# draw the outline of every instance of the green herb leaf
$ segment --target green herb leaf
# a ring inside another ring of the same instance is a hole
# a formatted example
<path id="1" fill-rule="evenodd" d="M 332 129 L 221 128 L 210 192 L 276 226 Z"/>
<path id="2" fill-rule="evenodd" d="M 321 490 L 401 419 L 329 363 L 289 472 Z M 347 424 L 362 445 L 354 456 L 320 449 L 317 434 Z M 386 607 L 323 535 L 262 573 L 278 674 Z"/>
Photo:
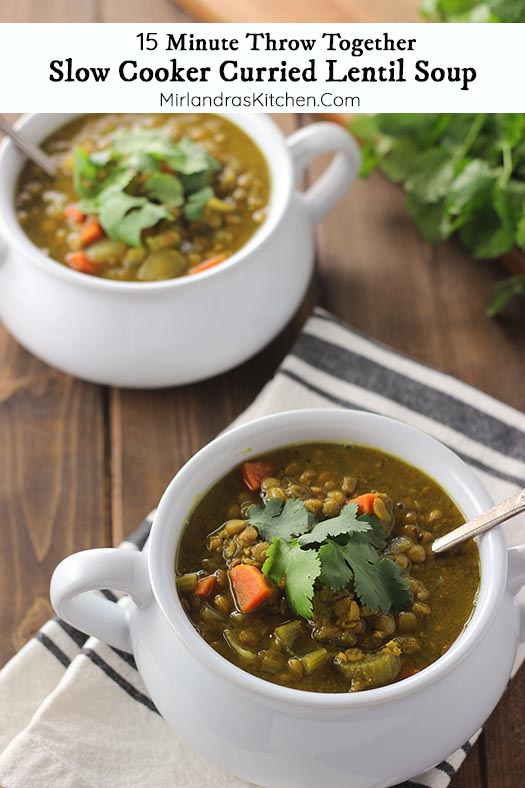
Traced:
<path id="1" fill-rule="evenodd" d="M 274 538 L 267 552 L 267 557 L 262 569 L 264 575 L 275 583 L 281 583 L 285 578 L 285 595 L 290 609 L 296 614 L 307 619 L 311 617 L 313 613 L 312 601 L 314 592 L 314 584 L 321 571 L 321 565 L 319 557 L 316 551 L 302 549 L 295 539 L 290 544 L 281 538 Z"/>
<path id="2" fill-rule="evenodd" d="M 525 247 L 525 213 L 518 221 L 516 229 L 516 234 L 515 238 L 517 246 L 523 250 Z"/>
<path id="3" fill-rule="evenodd" d="M 368 142 L 372 143 L 376 139 L 378 132 L 377 124 L 373 116 L 364 114 L 359 114 L 349 124 L 350 131 L 358 137 L 361 141 L 366 143 Z"/>
<path id="4" fill-rule="evenodd" d="M 263 508 L 253 505 L 248 512 L 248 522 L 257 528 L 262 537 L 271 542 L 262 571 L 268 579 L 278 584 L 285 580 L 285 593 L 291 609 L 299 615 L 307 618 L 311 616 L 315 580 L 319 577 L 322 584 L 337 592 L 353 581 L 355 594 L 370 609 L 388 611 L 393 607 L 403 607 L 411 597 L 408 584 L 397 567 L 390 559 L 381 557 L 378 551 L 384 544 L 383 528 L 378 519 L 372 515 L 357 516 L 357 504 L 348 503 L 338 516 L 320 522 L 310 530 L 313 519 L 302 501 L 289 498 L 283 507 L 278 499 L 270 499 Z"/>
<path id="5" fill-rule="evenodd" d="M 119 230 L 110 237 L 123 241 L 129 245 L 137 248 L 141 246 L 141 233 L 144 229 L 154 227 L 160 220 L 170 217 L 170 213 L 166 207 L 161 205 L 156 205 L 150 202 L 146 202 L 143 206 L 128 213 L 121 222 Z"/>
<path id="6" fill-rule="evenodd" d="M 497 115 L 495 119 L 497 129 L 499 133 L 500 141 L 500 145 L 506 144 L 511 148 L 515 147 L 522 139 L 525 131 L 525 117 L 523 114 L 511 113 Z M 523 8 L 522 0 L 520 0 L 520 4 Z"/>
<path id="7" fill-rule="evenodd" d="M 381 168 L 388 178 L 395 183 L 403 183 L 417 172 L 417 165 L 416 161 L 418 153 L 416 145 L 410 139 L 401 139 L 392 147 L 387 156 L 381 159 Z"/>
<path id="8" fill-rule="evenodd" d="M 309 529 L 313 522 L 313 516 L 307 510 L 303 502 L 296 499 L 287 499 L 283 507 L 279 500 L 275 498 L 267 501 L 263 509 L 256 505 L 249 507 L 247 521 L 256 528 L 265 540 L 270 541 L 276 536 L 286 540 L 299 536 Z"/>
<path id="9" fill-rule="evenodd" d="M 201 219 L 208 201 L 215 196 L 212 187 L 205 187 L 190 195 L 184 206 L 183 211 L 184 217 L 189 221 L 197 221 Z"/>
<path id="10" fill-rule="evenodd" d="M 125 167 L 116 167 L 100 181 L 94 185 L 90 192 L 90 196 L 84 197 L 80 202 L 80 208 L 86 213 L 98 213 L 103 203 L 111 201 L 115 196 L 123 192 L 137 174 L 135 170 Z"/>
<path id="11" fill-rule="evenodd" d="M 141 243 L 141 233 L 143 229 L 154 226 L 162 219 L 170 215 L 168 209 L 162 205 L 157 205 L 148 201 L 145 197 L 134 197 L 122 191 L 117 186 L 112 189 L 106 189 L 100 203 L 99 214 L 99 220 L 108 237 L 114 240 L 120 240 L 133 247 L 139 247 Z"/>
<path id="12" fill-rule="evenodd" d="M 184 201 L 184 195 L 181 181 L 175 176 L 171 174 L 158 172 L 149 176 L 145 182 L 145 188 L 149 197 L 167 205 L 170 208 L 180 207 Z"/>
<path id="13" fill-rule="evenodd" d="M 333 591 L 341 590 L 353 578 L 354 592 L 362 604 L 372 611 L 388 612 L 393 608 L 406 608 L 412 603 L 412 597 L 408 581 L 402 576 L 400 568 L 389 558 L 381 557 L 371 544 L 351 539 L 344 545 L 331 542 L 320 550 L 322 571 L 321 578 Z"/>
<path id="14" fill-rule="evenodd" d="M 221 168 L 219 162 L 202 146 L 184 136 L 176 145 L 167 159 L 167 163 L 170 168 L 183 175 L 191 175 L 196 173 L 217 171 Z"/>
<path id="15" fill-rule="evenodd" d="M 328 537 L 336 537 L 342 535 L 351 535 L 355 533 L 364 533 L 372 531 L 372 526 L 370 522 L 358 519 L 357 514 L 357 503 L 348 503 L 341 511 L 340 515 L 328 519 L 319 523 L 308 533 L 303 533 L 298 540 L 299 544 L 304 545 L 316 543 L 320 544 L 325 541 Z"/>
<path id="16" fill-rule="evenodd" d="M 476 159 L 469 162 L 459 175 L 454 180 L 447 195 L 446 210 L 449 215 L 467 217 L 473 214 L 475 210 L 484 204 L 490 199 L 495 182 L 495 174 L 490 166 L 484 160 Z"/>
<path id="17" fill-rule="evenodd" d="M 90 196 L 97 185 L 101 166 L 93 161 L 87 152 L 82 148 L 76 148 L 74 155 L 73 178 L 75 190 L 80 197 L 86 197 Z"/>
<path id="18" fill-rule="evenodd" d="M 438 202 L 448 191 L 454 175 L 454 163 L 451 159 L 448 151 L 441 148 L 433 148 L 419 155 L 414 163 L 416 172 L 409 176 L 405 183 L 405 188 L 414 198 L 426 204 L 432 204 Z"/>
<path id="19" fill-rule="evenodd" d="M 374 116 L 381 134 L 399 139 L 412 137 L 419 145 L 421 150 L 424 150 L 441 138 L 451 124 L 453 116 L 427 113 L 423 114 L 409 113 L 389 113 L 387 114 L 378 114 Z"/>
<path id="20" fill-rule="evenodd" d="M 329 588 L 334 592 L 337 592 L 348 586 L 353 577 L 353 573 L 348 563 L 346 562 L 344 554 L 339 545 L 332 541 L 328 541 L 326 544 L 322 545 L 319 551 L 319 556 L 321 563 L 321 572 L 320 579 L 322 584 Z"/>
<path id="21" fill-rule="evenodd" d="M 409 194 L 405 202 L 407 210 L 414 220 L 421 236 L 427 243 L 436 243 L 445 237 L 442 230 L 444 218 L 444 205 L 443 201 L 432 205 L 428 205 L 420 202 Z"/>
<path id="22" fill-rule="evenodd" d="M 104 167 L 114 160 L 118 158 L 112 150 L 108 149 L 93 151 L 89 156 L 92 163 L 99 167 Z"/>
<path id="23" fill-rule="evenodd" d="M 128 157 L 133 156 L 152 155 L 158 157 L 168 157 L 173 151 L 174 143 L 166 130 L 158 128 L 151 128 L 138 127 L 130 129 L 123 129 L 116 132 L 111 136 L 111 149 L 116 153 Z"/>
<path id="24" fill-rule="evenodd" d="M 500 256 L 511 249 L 514 243 L 515 235 L 515 227 L 513 218 L 514 212 L 508 193 L 502 189 L 496 186 L 493 191 L 492 202 L 484 206 L 482 211 L 477 212 L 460 230 L 460 238 L 470 249 L 474 258 L 481 259 L 493 259 Z"/>
<path id="25" fill-rule="evenodd" d="M 360 600 L 369 610 L 387 612 L 396 607 L 407 607 L 413 602 L 408 581 L 402 576 L 400 568 L 389 558 L 379 558 L 377 553 L 370 545 L 349 543 L 342 548 L 346 560 L 352 570 L 354 578 L 354 590 Z"/>
<path id="26" fill-rule="evenodd" d="M 477 0 L 423 0 L 421 12 L 424 17 L 433 21 L 448 22 L 525 22 L 525 10 L 521 0 L 486 0 L 482 3 Z"/>
<path id="27" fill-rule="evenodd" d="M 513 23 L 521 23 L 525 22 L 525 9 L 522 0 L 489 0 L 488 5 L 493 15 L 494 19 L 502 22 Z"/>
<path id="28" fill-rule="evenodd" d="M 506 279 L 496 284 L 493 298 L 487 310 L 488 317 L 494 317 L 501 312 L 508 303 L 516 297 L 525 297 L 525 275 L 518 275 Z"/>

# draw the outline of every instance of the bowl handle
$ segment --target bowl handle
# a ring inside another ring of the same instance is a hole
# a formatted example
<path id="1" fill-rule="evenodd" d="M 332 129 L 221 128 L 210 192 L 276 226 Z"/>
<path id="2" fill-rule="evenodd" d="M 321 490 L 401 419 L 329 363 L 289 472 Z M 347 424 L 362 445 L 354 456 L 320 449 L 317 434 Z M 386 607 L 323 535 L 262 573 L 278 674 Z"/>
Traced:
<path id="1" fill-rule="evenodd" d="M 105 589 L 111 589 L 126 592 L 137 605 L 144 603 L 151 595 L 146 558 L 142 553 L 126 549 L 107 548 L 82 551 L 67 557 L 57 567 L 52 576 L 50 592 L 52 605 L 59 616 L 76 628 L 126 652 L 133 652 L 129 631 L 129 621 L 130 609 L 116 604 L 93 592 Z"/>
<path id="2" fill-rule="evenodd" d="M 512 595 L 516 596 L 525 586 L 525 545 L 519 545 L 508 549 L 508 570 L 507 589 Z M 525 643 L 525 603 L 521 601 L 516 601 L 520 610 L 520 641 Z"/>
<path id="3" fill-rule="evenodd" d="M 349 132 L 335 123 L 319 122 L 293 133 L 286 141 L 294 164 L 296 187 L 300 186 L 306 168 L 314 157 L 321 153 L 336 152 L 334 158 L 319 178 L 300 195 L 313 221 L 316 222 L 322 219 L 346 193 L 351 184 L 358 177 L 361 161 L 361 154 L 357 144 Z"/>

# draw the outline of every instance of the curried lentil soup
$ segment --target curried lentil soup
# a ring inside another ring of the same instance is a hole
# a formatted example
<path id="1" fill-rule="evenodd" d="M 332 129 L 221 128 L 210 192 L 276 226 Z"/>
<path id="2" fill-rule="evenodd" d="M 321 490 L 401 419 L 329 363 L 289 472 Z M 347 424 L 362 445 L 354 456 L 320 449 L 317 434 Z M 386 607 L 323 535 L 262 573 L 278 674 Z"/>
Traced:
<path id="1" fill-rule="evenodd" d="M 474 609 L 479 583 L 478 547 L 472 541 L 453 551 L 437 557 L 430 551 L 432 540 L 465 522 L 460 512 L 441 487 L 421 471 L 392 456 L 368 447 L 323 443 L 284 447 L 234 469 L 208 491 L 189 518 L 176 561 L 176 583 L 182 603 L 197 632 L 221 655 L 248 672 L 278 684 L 316 692 L 359 691 L 392 683 L 417 673 L 444 654 L 464 628 Z"/>
<path id="2" fill-rule="evenodd" d="M 109 279 L 131 281 L 154 281 L 199 273 L 220 264 L 245 244 L 264 221 L 270 192 L 270 179 L 266 160 L 254 142 L 236 125 L 219 116 L 197 114 L 113 115 L 86 115 L 64 125 L 45 141 L 43 147 L 58 163 L 58 175 L 54 180 L 29 161 L 20 175 L 16 199 L 18 220 L 33 243 L 55 260 L 84 273 Z"/>

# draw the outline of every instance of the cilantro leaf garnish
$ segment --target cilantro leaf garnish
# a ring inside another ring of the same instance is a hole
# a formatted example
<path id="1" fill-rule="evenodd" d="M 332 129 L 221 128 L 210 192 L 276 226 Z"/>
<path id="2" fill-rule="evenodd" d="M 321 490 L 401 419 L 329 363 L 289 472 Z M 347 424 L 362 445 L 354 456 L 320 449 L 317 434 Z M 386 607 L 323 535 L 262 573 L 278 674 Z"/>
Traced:
<path id="1" fill-rule="evenodd" d="M 213 189 L 209 187 L 205 187 L 190 195 L 183 209 L 184 217 L 189 221 L 198 221 L 202 216 L 207 203 L 214 195 Z"/>
<path id="2" fill-rule="evenodd" d="M 221 169 L 221 165 L 205 147 L 186 137 L 174 142 L 166 129 L 134 128 L 114 132 L 107 148 L 91 153 L 81 148 L 75 150 L 73 176 L 75 188 L 80 198 L 80 207 L 84 212 L 97 215 L 103 230 L 110 239 L 123 241 L 132 246 L 141 246 L 141 231 L 155 226 L 160 220 L 171 218 L 174 210 L 182 207 L 183 217 L 189 221 L 200 221 L 208 201 L 215 196 L 209 182 L 211 175 Z"/>
<path id="3" fill-rule="evenodd" d="M 316 580 L 335 593 L 352 584 L 356 598 L 371 611 L 388 612 L 393 608 L 402 609 L 410 606 L 412 599 L 410 587 L 397 564 L 379 552 L 385 543 L 381 524 L 374 515 L 359 515 L 356 503 L 347 504 L 338 516 L 313 524 L 314 520 L 302 500 L 288 499 L 284 505 L 277 499 L 269 499 L 263 508 L 253 505 L 248 512 L 248 522 L 255 527 L 264 539 L 271 542 L 262 570 L 267 579 L 278 584 L 284 582 L 284 591 L 291 610 L 298 615 L 308 618 L 312 616 L 312 602 Z"/>
<path id="4" fill-rule="evenodd" d="M 167 173 L 156 172 L 149 176 L 145 182 L 145 188 L 148 196 L 164 204 L 169 208 L 178 207 L 182 205 L 184 201 L 183 187 L 181 181 L 174 175 Z"/>
<path id="5" fill-rule="evenodd" d="M 298 540 L 299 544 L 304 545 L 316 543 L 320 544 L 325 541 L 328 537 L 336 537 L 345 534 L 349 535 L 355 533 L 365 533 L 372 530 L 372 524 L 364 520 L 357 519 L 357 510 L 358 508 L 356 503 L 349 503 L 344 507 L 339 515 L 331 518 L 319 523 L 308 533 L 304 533 Z"/>
<path id="6" fill-rule="evenodd" d="M 319 554 L 321 562 L 321 582 L 335 592 L 345 587 L 353 580 L 354 590 L 361 603 L 373 611 L 389 612 L 392 608 L 404 608 L 411 604 L 411 593 L 408 581 L 403 577 L 400 569 L 391 559 L 381 556 L 376 547 L 383 545 L 383 539 L 378 540 L 377 524 L 372 521 L 376 519 L 367 515 L 369 530 L 349 532 L 348 537 L 343 543 L 330 539 L 320 547 Z"/>
<path id="7" fill-rule="evenodd" d="M 100 202 L 99 219 L 108 236 L 115 240 L 120 240 L 133 247 L 139 247 L 141 243 L 140 235 L 142 230 L 155 224 L 162 219 L 170 215 L 169 211 L 165 206 L 151 203 L 144 197 L 134 197 L 117 188 L 111 190 L 111 198 Z"/>
<path id="8" fill-rule="evenodd" d="M 93 191 L 96 187 L 99 174 L 103 166 L 99 164 L 82 148 L 76 148 L 74 155 L 73 181 L 75 190 L 80 197 L 85 197 L 92 196 Z"/>
<path id="9" fill-rule="evenodd" d="M 321 581 L 333 591 L 338 591 L 345 587 L 352 579 L 356 596 L 371 611 L 389 612 L 393 608 L 405 608 L 411 604 L 412 598 L 409 583 L 402 575 L 400 568 L 389 558 L 380 556 L 372 544 L 350 538 L 344 546 L 330 540 L 320 548 L 319 555 L 321 562 Z"/>
<path id="10" fill-rule="evenodd" d="M 207 149 L 186 137 L 183 137 L 172 150 L 166 162 L 170 168 L 183 175 L 191 175 L 203 172 L 211 172 L 220 170 L 220 163 L 211 155 Z"/>
<path id="11" fill-rule="evenodd" d="M 154 226 L 161 220 L 170 217 L 170 212 L 164 205 L 157 205 L 146 200 L 143 205 L 131 211 L 124 216 L 118 229 L 113 233 L 113 237 L 123 241 L 130 246 L 135 247 L 141 247 L 141 230 Z"/>
<path id="12" fill-rule="evenodd" d="M 302 550 L 296 539 L 289 543 L 284 539 L 275 537 L 268 549 L 266 560 L 262 568 L 263 574 L 275 583 L 281 583 L 285 578 L 285 595 L 290 609 L 298 615 L 304 618 L 310 618 L 313 613 L 312 601 L 314 592 L 314 584 L 321 571 L 320 559 L 316 551 L 308 550 Z"/>
<path id="13" fill-rule="evenodd" d="M 302 501 L 294 499 L 288 499 L 283 506 L 276 497 L 267 501 L 266 505 L 262 508 L 255 505 L 248 510 L 248 522 L 256 528 L 265 540 L 270 541 L 275 537 L 288 540 L 305 533 L 313 523 L 313 517 L 307 510 Z"/>
<path id="14" fill-rule="evenodd" d="M 173 143 L 169 135 L 166 131 L 160 128 L 152 128 L 136 127 L 129 129 L 123 129 L 114 133 L 111 138 L 111 148 L 118 154 L 123 156 L 140 155 L 146 154 L 150 155 L 154 155 L 160 158 L 167 157 L 173 153 Z"/>
<path id="15" fill-rule="evenodd" d="M 380 557 L 376 550 L 369 544 L 355 542 L 350 539 L 346 545 L 342 546 L 336 545 L 353 576 L 354 591 L 361 602 L 371 611 L 389 612 L 393 607 L 407 607 L 411 604 L 412 598 L 408 581 L 402 575 L 400 568 L 391 559 L 384 557 Z M 323 567 L 325 578 L 328 570 Z"/>
<path id="16" fill-rule="evenodd" d="M 332 591 L 337 592 L 348 586 L 353 577 L 352 571 L 345 559 L 345 556 L 337 543 L 333 541 L 328 541 L 319 548 L 319 556 L 321 563 L 321 572 L 320 579 L 323 585 L 331 589 Z"/>

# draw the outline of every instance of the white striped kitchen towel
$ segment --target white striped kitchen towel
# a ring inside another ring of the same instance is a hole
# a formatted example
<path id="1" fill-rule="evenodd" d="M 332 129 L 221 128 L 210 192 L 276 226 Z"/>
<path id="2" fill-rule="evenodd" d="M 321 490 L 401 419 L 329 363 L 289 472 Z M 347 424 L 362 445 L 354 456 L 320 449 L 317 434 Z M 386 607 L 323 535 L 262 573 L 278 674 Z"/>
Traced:
<path id="1" fill-rule="evenodd" d="M 119 652 L 55 619 L 48 622 L 0 673 L 0 785 L 6 788 L 240 788 L 248 784 L 219 770 L 184 744 L 166 725 L 148 695 L 130 655 Z M 355 332 L 322 310 L 317 309 L 274 377 L 239 420 L 244 421 L 270 413 L 297 408 L 336 406 L 369 410 L 401 419 L 422 429 L 451 447 L 478 473 L 495 500 L 501 500 L 525 484 L 525 415 L 450 377 L 423 366 Z M 480 732 L 441 764 L 403 784 L 404 788 L 446 788 Z M 140 550 L 148 536 L 148 519 L 123 547 Z M 525 542 L 525 522 L 514 523 L 507 535 L 511 543 Z"/>

